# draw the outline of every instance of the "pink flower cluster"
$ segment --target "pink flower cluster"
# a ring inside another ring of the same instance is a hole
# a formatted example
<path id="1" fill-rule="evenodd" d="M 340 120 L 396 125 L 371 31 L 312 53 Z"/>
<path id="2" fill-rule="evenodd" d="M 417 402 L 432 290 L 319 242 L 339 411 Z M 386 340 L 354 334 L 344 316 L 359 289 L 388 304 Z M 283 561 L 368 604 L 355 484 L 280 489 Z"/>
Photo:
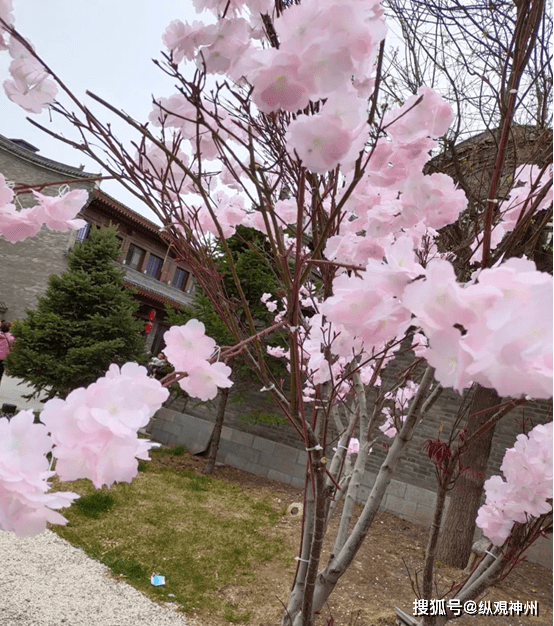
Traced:
<path id="1" fill-rule="evenodd" d="M 33 191 L 34 196 L 39 201 L 35 207 L 18 210 L 13 202 L 15 197 L 13 192 L 6 183 L 4 176 L 0 173 L 0 233 L 8 242 L 15 243 L 37 234 L 44 223 L 49 229 L 64 232 L 68 230 L 76 230 L 87 224 L 83 219 L 74 219 L 86 203 L 88 196 L 88 192 L 78 189 L 55 197 L 49 196 Z"/>
<path id="2" fill-rule="evenodd" d="M 481 271 L 472 282 L 462 286 L 456 280 L 452 266 L 444 260 L 433 260 L 426 266 L 424 278 L 413 282 L 406 287 L 401 298 L 403 305 L 415 314 L 419 325 L 429 341 L 429 347 L 423 355 L 436 370 L 436 378 L 444 385 L 460 391 L 475 382 L 496 389 L 501 396 L 517 397 L 527 395 L 536 398 L 550 398 L 552 393 L 552 276 L 537 271 L 533 262 L 525 259 L 513 258 L 498 266 Z"/>
<path id="3" fill-rule="evenodd" d="M 45 493 L 49 490 L 48 479 L 56 473 L 49 470 L 49 463 L 45 455 L 52 451 L 52 441 L 44 424 L 35 424 L 33 412 L 29 410 L 20 412 L 10 419 L 0 417 L 0 529 L 14 532 L 19 536 L 33 536 L 45 530 L 46 522 L 65 525 L 67 521 L 62 515 L 52 510 L 70 506 L 80 495 L 70 492 Z"/>
<path id="4" fill-rule="evenodd" d="M 205 68 L 207 73 L 221 74 L 230 73 L 240 60 L 245 51 L 250 47 L 251 29 L 248 22 L 240 17 L 229 17 L 225 19 L 219 19 L 216 24 L 206 24 L 196 21 L 191 25 L 175 19 L 167 28 L 162 38 L 164 45 L 170 50 L 173 62 L 177 64 L 186 59 L 190 61 L 194 60 L 199 68 Z"/>
<path id="5" fill-rule="evenodd" d="M 137 458 L 147 460 L 151 442 L 137 437 L 137 430 L 147 425 L 150 418 L 168 397 L 169 393 L 158 380 L 148 377 L 146 368 L 134 363 L 127 363 L 120 368 L 113 363 L 105 376 L 86 388 L 79 388 L 70 393 L 65 400 L 55 398 L 48 401 L 41 414 L 41 420 L 51 433 L 52 440 L 55 445 L 54 454 L 57 460 L 56 471 L 62 480 L 89 478 L 98 489 L 103 485 L 111 486 L 116 481 L 130 482 L 138 471 Z"/>
<path id="6" fill-rule="evenodd" d="M 546 171 L 542 171 L 537 165 L 527 164 L 518 167 L 513 180 L 521 186 L 514 187 L 506 200 L 499 205 L 500 220 L 494 227 L 491 234 L 491 249 L 496 248 L 501 242 L 506 234 L 513 230 L 519 221 L 532 208 L 535 201 L 537 201 L 536 212 L 546 209 L 553 202 L 552 175 L 553 177 L 552 164 Z M 478 260 L 482 242 L 478 240 L 472 260 Z M 538 199 L 548 184 L 549 188 L 540 201 Z"/>
<path id="7" fill-rule="evenodd" d="M 328 99 L 316 115 L 302 115 L 290 123 L 287 133 L 287 149 L 291 155 L 298 154 L 304 166 L 314 172 L 323 173 L 334 168 L 340 163 L 353 163 L 365 144 L 366 101 L 372 90 L 364 89 L 361 95 L 354 85 L 363 83 L 371 73 L 379 43 L 387 33 L 378 2 L 362 3 L 351 0 L 346 2 L 306 0 L 301 4 L 290 7 L 274 23 L 280 42 L 279 49 L 266 49 L 250 55 L 240 66 L 250 83 L 254 86 L 253 101 L 262 112 L 269 113 L 279 110 L 296 112 L 323 98 Z"/>
<path id="8" fill-rule="evenodd" d="M 519 435 L 514 446 L 507 450 L 501 467 L 505 480 L 499 476 L 494 476 L 485 482 L 486 502 L 479 510 L 476 522 L 486 536 L 495 545 L 501 546 L 508 537 L 515 522 L 524 523 L 531 517 L 538 517 L 553 510 L 549 501 L 553 496 L 553 422 L 545 425 L 538 425 L 526 435 Z"/>
<path id="9" fill-rule="evenodd" d="M 4 89 L 8 98 L 30 113 L 39 113 L 54 102 L 57 91 L 56 85 L 45 69 L 34 57 L 28 48 L 14 38 L 10 38 L 7 48 L 13 60 L 9 68 L 11 79 L 4 80 Z M 31 44 L 27 42 L 31 48 Z"/>
<path id="10" fill-rule="evenodd" d="M 231 373 L 231 368 L 220 362 L 210 363 L 209 360 L 216 349 L 216 342 L 205 334 L 205 325 L 197 320 L 192 319 L 182 326 L 173 326 L 165 333 L 164 338 L 166 345 L 164 352 L 169 362 L 174 366 L 176 371 L 187 373 L 187 376 L 178 381 L 181 388 L 191 396 L 206 401 L 215 398 L 218 392 L 218 388 L 229 388 L 233 384 L 229 377 Z"/>
<path id="11" fill-rule="evenodd" d="M 0 0 L 0 18 L 4 20 L 7 24 L 12 25 L 14 21 L 13 10 L 13 4 L 12 0 Z M 3 28 L 0 26 L 0 51 L 9 49 L 4 38 L 3 32 Z"/>

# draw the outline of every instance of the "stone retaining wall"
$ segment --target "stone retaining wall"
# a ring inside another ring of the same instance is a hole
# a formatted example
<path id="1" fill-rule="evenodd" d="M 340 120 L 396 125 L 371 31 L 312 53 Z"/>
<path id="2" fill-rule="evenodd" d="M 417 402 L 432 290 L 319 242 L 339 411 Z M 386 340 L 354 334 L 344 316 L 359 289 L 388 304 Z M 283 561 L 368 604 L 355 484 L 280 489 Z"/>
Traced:
<path id="1" fill-rule="evenodd" d="M 304 483 L 306 452 L 253 434 L 243 432 L 227 426 L 223 426 L 217 460 L 222 463 L 268 479 L 302 488 Z M 169 409 L 162 408 L 156 413 L 149 426 L 148 430 L 155 441 L 171 446 L 182 445 L 192 454 L 204 452 L 208 447 L 214 423 Z M 436 496 L 434 492 L 422 487 L 397 480 L 391 480 L 381 504 L 381 510 L 422 525 L 430 525 L 434 510 Z M 539 540 L 528 553 L 529 560 L 552 569 L 552 540 Z M 359 497 L 359 501 L 366 501 L 377 474 L 367 470 L 363 477 Z"/>

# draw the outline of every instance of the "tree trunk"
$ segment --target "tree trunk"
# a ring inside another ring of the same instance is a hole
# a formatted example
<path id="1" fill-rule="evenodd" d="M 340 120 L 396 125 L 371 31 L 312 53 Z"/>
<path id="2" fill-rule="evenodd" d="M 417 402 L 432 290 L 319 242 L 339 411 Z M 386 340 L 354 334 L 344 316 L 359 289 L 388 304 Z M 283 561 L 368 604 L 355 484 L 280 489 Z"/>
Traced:
<path id="1" fill-rule="evenodd" d="M 461 456 L 461 462 L 465 469 L 458 478 L 451 493 L 449 506 L 440 539 L 436 559 L 462 569 L 466 567 L 472 550 L 476 516 L 481 504 L 481 500 L 494 431 L 493 427 L 472 443 L 466 452 Z M 499 404 L 500 399 L 497 393 L 493 390 L 478 386 L 474 393 L 470 411 L 470 415 L 484 411 L 486 412 L 469 419 L 467 436 L 471 435 L 492 416 L 492 411 L 485 411 Z"/>
<path id="2" fill-rule="evenodd" d="M 222 390 L 215 423 L 210 442 L 208 453 L 203 471 L 204 474 L 208 475 L 212 473 L 214 468 L 219 447 L 221 435 L 225 414 L 226 407 L 230 392 L 230 388 L 223 388 Z"/>

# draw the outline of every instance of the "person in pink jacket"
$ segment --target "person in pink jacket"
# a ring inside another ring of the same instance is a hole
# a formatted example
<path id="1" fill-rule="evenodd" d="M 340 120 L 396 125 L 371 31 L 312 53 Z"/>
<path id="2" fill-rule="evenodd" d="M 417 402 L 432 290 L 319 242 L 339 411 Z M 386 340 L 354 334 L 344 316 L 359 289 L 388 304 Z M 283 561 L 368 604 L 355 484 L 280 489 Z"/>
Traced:
<path id="1" fill-rule="evenodd" d="M 0 383 L 4 372 L 4 360 L 9 353 L 15 341 L 15 339 L 9 331 L 11 327 L 11 322 L 2 321 L 0 328 Z"/>

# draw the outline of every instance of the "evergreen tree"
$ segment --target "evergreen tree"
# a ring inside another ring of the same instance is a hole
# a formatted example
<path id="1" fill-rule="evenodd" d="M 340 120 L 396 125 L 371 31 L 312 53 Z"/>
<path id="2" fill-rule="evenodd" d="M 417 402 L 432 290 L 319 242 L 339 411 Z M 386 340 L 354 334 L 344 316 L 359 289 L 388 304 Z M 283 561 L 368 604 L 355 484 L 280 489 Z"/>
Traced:
<path id="1" fill-rule="evenodd" d="M 145 364 L 147 360 L 141 331 L 142 323 L 131 315 L 139 308 L 130 290 L 123 288 L 124 272 L 115 262 L 119 255 L 119 245 L 115 227 L 99 229 L 92 227 L 89 239 L 77 244 L 67 258 L 69 270 L 60 276 L 51 275 L 45 295 L 39 299 L 37 310 L 26 310 L 27 318 L 12 325 L 12 332 L 16 339 L 14 348 L 6 360 L 6 367 L 11 375 L 22 378 L 36 390 L 27 397 L 34 397 L 44 390 L 48 390 L 48 396 L 65 398 L 69 392 L 79 387 L 87 386 L 105 374 L 111 363 L 121 365 L 130 360 Z"/>

